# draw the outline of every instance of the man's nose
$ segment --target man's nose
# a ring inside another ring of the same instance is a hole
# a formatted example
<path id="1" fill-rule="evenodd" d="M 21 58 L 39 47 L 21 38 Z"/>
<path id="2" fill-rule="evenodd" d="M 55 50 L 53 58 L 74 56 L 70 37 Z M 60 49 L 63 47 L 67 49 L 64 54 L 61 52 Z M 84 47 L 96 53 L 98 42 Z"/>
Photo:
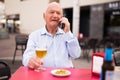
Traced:
<path id="1" fill-rule="evenodd" d="M 55 18 L 56 16 L 57 18 L 58 14 L 56 12 L 53 14 Z"/>

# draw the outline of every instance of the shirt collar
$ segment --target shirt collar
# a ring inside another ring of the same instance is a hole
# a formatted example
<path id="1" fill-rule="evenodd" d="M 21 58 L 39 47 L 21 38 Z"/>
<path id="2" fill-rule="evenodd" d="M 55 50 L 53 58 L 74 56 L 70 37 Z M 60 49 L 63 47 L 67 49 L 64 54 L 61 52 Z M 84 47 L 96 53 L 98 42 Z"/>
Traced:
<path id="1" fill-rule="evenodd" d="M 41 35 L 45 35 L 48 34 L 49 36 L 50 32 L 49 34 L 45 26 L 42 28 L 42 30 Z M 59 29 L 57 30 L 56 35 L 64 34 L 64 32 L 61 28 L 57 28 Z"/>
<path id="2" fill-rule="evenodd" d="M 42 28 L 42 30 L 41 35 L 45 35 L 48 34 L 48 33 L 45 26 Z"/>

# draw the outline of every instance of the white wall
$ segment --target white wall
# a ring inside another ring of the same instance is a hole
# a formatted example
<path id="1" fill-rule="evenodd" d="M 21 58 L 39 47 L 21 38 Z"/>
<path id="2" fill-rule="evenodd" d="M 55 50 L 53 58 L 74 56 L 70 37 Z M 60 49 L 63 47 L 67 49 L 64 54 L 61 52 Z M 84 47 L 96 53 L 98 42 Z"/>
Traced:
<path id="1" fill-rule="evenodd" d="M 20 11 L 21 26 L 21 32 L 26 33 L 30 33 L 37 29 L 42 27 L 44 24 L 43 13 L 46 8 L 48 3 L 47 0 L 41 0 L 43 1 L 39 0 L 27 0 L 29 1 L 25 1 L 21 3 L 21 8 L 20 9 L 21 13 Z"/>
<path id="2" fill-rule="evenodd" d="M 21 33 L 26 33 L 28 34 L 32 32 L 37 29 L 42 27 L 44 23 L 43 14 L 43 13 L 46 8 L 48 4 L 48 0 L 26 0 L 21 2 L 20 0 L 5 0 L 5 5 L 6 7 L 5 12 L 7 15 L 14 14 L 20 14 L 20 19 L 21 23 L 20 28 Z"/>
<path id="3" fill-rule="evenodd" d="M 20 31 L 23 33 L 28 33 L 28 34 L 37 29 L 42 27 L 44 23 L 43 14 L 43 13 L 47 6 L 49 2 L 49 0 L 26 0 L 21 2 L 20 0 L 5 0 L 5 8 L 6 6 L 5 12 L 7 15 L 14 14 L 20 14 L 20 22 L 21 20 Z M 114 1 L 119 1 L 117 0 L 78 0 L 80 1 L 78 5 L 82 6 L 85 5 L 89 5 L 102 3 Z M 73 7 L 73 0 L 60 0 L 60 3 L 64 9 L 65 8 Z"/>
<path id="4" fill-rule="evenodd" d="M 5 13 L 8 14 L 16 14 L 20 13 L 20 0 L 5 0 Z"/>
<path id="5" fill-rule="evenodd" d="M 80 6 L 91 5 L 104 3 L 116 1 L 120 1 L 118 0 L 79 0 L 79 4 L 78 5 Z M 75 0 L 60 0 L 60 4 L 61 4 L 63 8 L 73 7 L 73 1 Z"/>
<path id="6" fill-rule="evenodd" d="M 78 3 L 82 5 L 80 6 L 87 5 L 91 5 L 104 3 L 116 1 L 120 1 L 118 0 L 79 0 L 82 2 Z"/>

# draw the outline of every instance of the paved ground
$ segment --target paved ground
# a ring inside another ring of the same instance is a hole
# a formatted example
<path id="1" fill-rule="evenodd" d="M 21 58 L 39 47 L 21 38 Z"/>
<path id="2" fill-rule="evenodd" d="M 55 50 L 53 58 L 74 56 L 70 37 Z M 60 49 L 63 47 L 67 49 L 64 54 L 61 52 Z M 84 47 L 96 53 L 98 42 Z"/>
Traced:
<path id="1" fill-rule="evenodd" d="M 9 58 L 13 58 L 12 57 L 14 53 L 15 47 L 15 35 L 18 35 L 16 34 L 10 34 L 8 39 L 0 39 L 0 58 L 7 58 L 5 57 Z M 22 54 L 18 54 L 16 55 L 20 55 Z M 20 53 L 20 51 L 17 52 Z"/>
<path id="2" fill-rule="evenodd" d="M 21 63 L 22 57 L 22 52 L 21 51 L 17 51 L 16 61 L 14 65 L 12 64 L 13 54 L 14 56 L 15 44 L 15 35 L 17 34 L 9 34 L 9 38 L 7 39 L 0 39 L 0 60 L 8 61 L 9 66 L 10 65 L 12 73 L 14 73 L 18 67 L 22 65 Z M 74 63 L 75 67 L 80 68 L 91 68 L 91 59 L 90 57 L 90 62 L 89 62 L 81 56 L 80 58 L 73 60 L 73 65 Z"/>

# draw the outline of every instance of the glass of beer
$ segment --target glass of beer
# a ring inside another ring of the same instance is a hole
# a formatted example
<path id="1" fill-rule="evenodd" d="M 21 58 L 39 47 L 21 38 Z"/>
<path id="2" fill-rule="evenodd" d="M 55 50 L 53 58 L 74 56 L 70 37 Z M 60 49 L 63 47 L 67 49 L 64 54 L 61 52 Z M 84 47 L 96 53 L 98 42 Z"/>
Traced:
<path id="1" fill-rule="evenodd" d="M 46 55 L 47 54 L 47 50 L 45 49 L 36 49 L 36 54 L 37 58 L 39 58 L 41 62 L 42 60 Z M 45 67 L 44 69 L 41 65 L 40 68 L 41 70 L 45 70 Z"/>

